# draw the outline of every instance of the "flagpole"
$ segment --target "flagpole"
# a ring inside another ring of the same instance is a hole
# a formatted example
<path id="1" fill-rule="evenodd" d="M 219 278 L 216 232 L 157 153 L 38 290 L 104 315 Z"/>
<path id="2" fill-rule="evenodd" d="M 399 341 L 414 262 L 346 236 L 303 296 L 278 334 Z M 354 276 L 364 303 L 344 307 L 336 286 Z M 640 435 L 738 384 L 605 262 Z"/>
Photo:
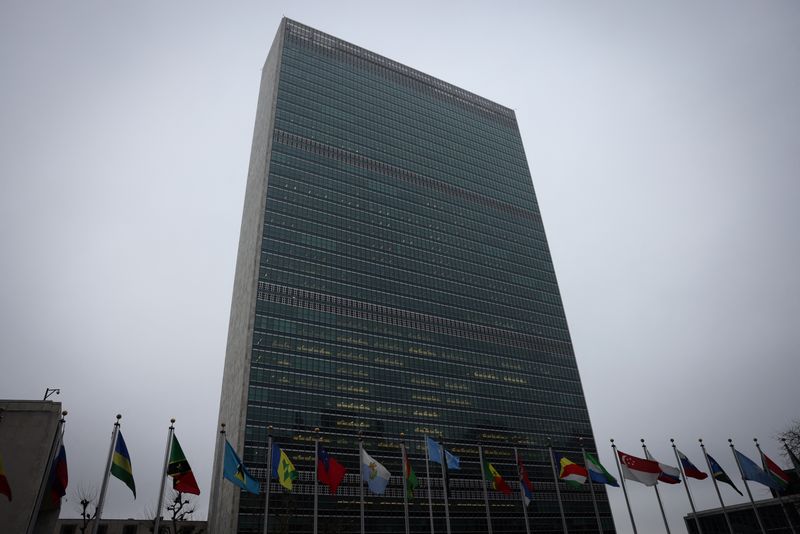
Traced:
<path id="1" fill-rule="evenodd" d="M 670 438 L 671 445 L 677 462 L 679 471 L 683 480 L 689 502 L 694 515 L 699 534 L 703 534 L 702 529 L 690 491 L 688 484 L 688 479 L 683 468 L 683 464 L 678 454 L 674 439 Z M 713 472 L 712 477 L 713 479 Z"/>
<path id="2" fill-rule="evenodd" d="M 740 462 L 735 450 L 734 445 L 730 437 L 728 440 L 730 447 L 746 489 L 749 498 L 751 502 L 752 507 L 762 534 L 767 534 L 761 519 L 754 501 L 746 479 Z"/>
<path id="3" fill-rule="evenodd" d="M 478 447 L 480 467 L 484 500 L 486 512 L 487 526 L 488 530 L 488 534 L 492 534 L 492 526 L 489 506 L 488 493 L 486 482 L 486 478 L 483 455 L 482 451 L 482 447 L 479 443 Z"/>
<path id="4" fill-rule="evenodd" d="M 582 436 L 579 440 L 581 448 L 582 455 L 584 467 L 587 469 L 588 479 L 593 504 L 598 527 L 598 532 L 601 534 L 603 533 L 603 529 L 598 507 L 592 479 L 591 474 L 587 466 L 586 452 L 583 444 L 583 440 Z"/>
<path id="5" fill-rule="evenodd" d="M 563 506 L 561 498 L 560 488 L 558 482 L 558 478 L 554 460 L 553 451 L 550 437 L 548 438 L 547 443 L 549 454 L 552 471 L 554 477 L 554 481 L 556 490 L 560 513 L 562 522 L 562 526 L 564 534 L 568 534 L 568 530 Z"/>
<path id="6" fill-rule="evenodd" d="M 63 442 L 63 436 L 65 425 L 65 417 L 68 412 L 63 410 L 52 444 L 48 462 L 45 465 L 44 473 L 41 480 L 32 512 L 27 529 L 27 533 L 31 534 L 35 527 L 46 488 L 50 479 L 50 475 L 53 468 L 53 463 L 60 451 L 61 446 Z"/>
<path id="7" fill-rule="evenodd" d="M 272 448 L 273 440 L 272 433 L 273 427 L 268 425 L 267 463 L 267 473 L 264 491 L 265 495 L 264 520 L 263 525 L 263 534 L 268 534 L 269 503 L 270 497 L 270 491 L 272 475 Z"/>
<path id="8" fill-rule="evenodd" d="M 166 474 L 168 466 L 171 446 L 174 433 L 174 429 L 175 417 L 170 420 L 171 424 L 168 430 L 168 436 L 166 446 L 164 462 L 160 480 L 160 485 L 158 502 L 156 510 L 156 516 L 154 524 L 154 533 L 159 534 L 159 529 L 161 517 L 161 511 L 163 504 L 163 499 L 164 495 Z"/>
<path id="9" fill-rule="evenodd" d="M 708 467 L 721 507 L 724 516 L 729 530 L 730 534 L 734 534 L 734 531 L 720 492 L 718 486 L 716 478 L 714 475 L 714 471 L 712 467 L 704 446 L 702 438 L 698 440 Z M 699 524 L 699 517 L 698 519 L 698 526 Z"/>
<path id="10" fill-rule="evenodd" d="M 218 434 L 214 462 L 212 470 L 212 481 L 209 502 L 209 527 L 213 528 L 210 521 L 213 516 L 216 521 L 217 513 L 217 496 L 219 493 L 219 486 L 221 482 L 222 472 L 221 466 L 224 455 L 224 445 L 225 423 L 221 423 L 220 430 Z"/>
<path id="11" fill-rule="evenodd" d="M 315 433 L 315 449 L 314 472 L 314 506 L 313 529 L 313 534 L 318 534 L 318 474 L 319 452 L 319 429 L 317 426 L 314 431 Z"/>
<path id="12" fill-rule="evenodd" d="M 101 519 L 105 498 L 108 483 L 115 445 L 120 426 L 121 414 L 117 414 L 113 430 L 104 476 L 97 505 L 95 511 L 95 517 L 90 534 L 96 534 L 97 526 Z"/>
<path id="13" fill-rule="evenodd" d="M 449 511 L 448 490 L 449 482 L 447 476 L 447 459 L 443 439 L 440 443 L 440 453 L 442 474 L 443 486 L 443 490 L 445 509 L 446 530 L 447 534 L 451 534 L 451 529 Z"/>
<path id="14" fill-rule="evenodd" d="M 618 467 L 618 471 L 626 503 L 631 521 L 634 534 L 638 534 L 636 526 L 632 512 L 628 496 L 624 477 L 622 473 L 618 455 L 616 447 L 614 443 L 614 438 L 610 439 L 616 466 Z"/>
<path id="15" fill-rule="evenodd" d="M 792 534 L 796 534 L 795 530 L 790 519 L 782 498 L 779 494 L 777 490 L 773 491 L 775 497 L 779 502 L 783 512 Z M 765 471 L 768 471 L 764 455 L 762 451 L 758 442 L 757 437 L 753 439 L 761 457 L 762 465 Z"/>
<path id="16" fill-rule="evenodd" d="M 426 467 L 427 481 L 426 481 L 428 497 L 429 506 L 430 526 L 430 530 L 431 534 L 434 534 L 434 520 L 432 506 L 432 498 L 431 477 L 429 467 L 428 440 L 427 434 L 423 436 L 424 442 L 425 457 Z"/>
<path id="17" fill-rule="evenodd" d="M 402 468 L 403 472 L 402 476 L 403 480 L 404 512 L 405 526 L 405 534 L 410 534 L 409 502 L 408 501 L 408 482 L 407 478 L 408 470 L 408 460 L 404 440 L 404 433 L 400 432 L 400 443 L 402 462 Z"/>
<path id="18" fill-rule="evenodd" d="M 359 431 L 359 458 L 360 502 L 360 530 L 361 534 L 365 534 L 365 507 L 364 484 L 363 461 L 363 455 L 364 451 L 363 446 L 363 435 L 361 431 Z"/>
<path id="19" fill-rule="evenodd" d="M 528 520 L 527 506 L 525 500 L 525 494 L 523 486 L 523 479 L 522 474 L 521 465 L 518 453 L 518 449 L 516 447 L 514 448 L 515 460 L 516 461 L 520 487 L 520 495 L 523 508 L 523 512 L 525 523 L 526 530 L 526 534 L 530 534 L 529 519 Z"/>
<path id="20" fill-rule="evenodd" d="M 653 488 L 654 489 L 665 526 L 667 534 L 670 534 L 670 530 L 665 513 L 660 495 L 657 486 L 658 484 L 657 481 Z M 650 459 L 650 457 L 643 438 L 641 438 L 642 447 L 645 453 L 645 458 Z"/>

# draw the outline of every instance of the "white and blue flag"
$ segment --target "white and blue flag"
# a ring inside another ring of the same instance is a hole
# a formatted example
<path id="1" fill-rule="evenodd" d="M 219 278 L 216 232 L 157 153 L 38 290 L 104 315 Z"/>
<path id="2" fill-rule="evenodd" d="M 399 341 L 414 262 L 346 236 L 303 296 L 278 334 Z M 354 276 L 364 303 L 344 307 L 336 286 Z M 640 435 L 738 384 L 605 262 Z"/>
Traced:
<path id="1" fill-rule="evenodd" d="M 391 475 L 387 469 L 368 454 L 362 448 L 361 453 L 361 476 L 363 481 L 367 482 L 370 491 L 375 494 L 383 494 L 389 481 Z"/>

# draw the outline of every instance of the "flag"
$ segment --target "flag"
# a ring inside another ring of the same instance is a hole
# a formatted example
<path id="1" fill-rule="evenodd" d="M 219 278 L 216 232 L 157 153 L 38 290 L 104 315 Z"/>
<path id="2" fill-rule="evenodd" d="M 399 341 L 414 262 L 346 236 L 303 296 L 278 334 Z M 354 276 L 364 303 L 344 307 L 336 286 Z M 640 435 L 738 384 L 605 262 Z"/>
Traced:
<path id="1" fill-rule="evenodd" d="M 243 489 L 251 493 L 258 495 L 260 492 L 260 484 L 251 475 L 240 459 L 227 439 L 225 441 L 225 451 L 223 467 L 223 477 Z M 269 487 L 267 483 L 267 492 Z"/>
<path id="2" fill-rule="evenodd" d="M 677 484 L 681 482 L 679 469 L 659 462 L 653 458 L 649 451 L 645 449 L 647 459 L 657 463 L 661 472 L 658 478 L 659 481 L 669 484 Z"/>
<path id="3" fill-rule="evenodd" d="M 426 437 L 426 443 L 429 460 L 440 464 L 442 463 L 441 452 L 442 448 L 439 443 L 429 437 Z M 460 458 L 450 453 L 449 451 L 445 450 L 445 454 L 447 466 L 448 469 L 459 470 L 460 468 Z"/>
<path id="4" fill-rule="evenodd" d="M 54 460 L 49 477 L 50 496 L 53 505 L 58 505 L 63 497 L 66 493 L 66 489 L 68 485 L 68 474 L 66 456 L 64 446 L 62 442 L 58 454 Z"/>
<path id="5" fill-rule="evenodd" d="M 738 489 L 730 478 L 723 469 L 710 454 L 705 453 L 711 467 L 711 476 L 718 481 L 723 482 L 729 485 L 741 496 L 744 496 Z"/>
<path id="6" fill-rule="evenodd" d="M 290 460 L 288 456 L 277 444 L 273 443 L 272 458 L 272 476 L 277 479 L 282 486 L 291 492 L 293 488 L 293 481 L 298 479 L 299 476 L 293 464 Z"/>
<path id="7" fill-rule="evenodd" d="M 362 481 L 367 482 L 370 491 L 376 494 L 383 494 L 390 479 L 390 473 L 385 467 L 375 460 L 362 448 L 361 453 L 361 473 Z"/>
<path id="8" fill-rule="evenodd" d="M 586 463 L 586 467 L 592 482 L 595 483 L 609 485 L 615 487 L 619 487 L 619 486 L 616 480 L 602 465 L 591 453 L 585 453 Z"/>
<path id="9" fill-rule="evenodd" d="M 773 479 L 769 474 L 746 456 L 734 448 L 734 452 L 742 471 L 742 478 L 760 483 L 775 490 L 780 490 L 781 488 L 780 484 Z"/>
<path id="10" fill-rule="evenodd" d="M 0 457 L 0 493 L 6 496 L 10 502 L 12 499 L 12 494 L 10 486 L 7 477 L 5 473 L 2 457 Z"/>
<path id="11" fill-rule="evenodd" d="M 200 490 L 189 464 L 184 454 L 176 436 L 173 434 L 167 470 L 167 474 L 173 478 L 173 488 L 177 491 L 183 493 L 188 493 L 196 495 L 200 495 Z"/>
<path id="12" fill-rule="evenodd" d="M 800 460 L 789 447 L 784 441 L 784 446 L 798 476 L 800 479 Z"/>
<path id="13" fill-rule="evenodd" d="M 701 480 L 705 480 L 708 476 L 707 474 L 699 470 L 681 451 L 676 449 L 676 451 L 679 457 L 685 476 Z"/>
<path id="14" fill-rule="evenodd" d="M 779 466 L 762 452 L 761 454 L 762 458 L 762 464 L 765 470 L 775 483 L 780 487 L 776 489 L 781 492 L 785 491 L 788 486 L 790 481 L 788 476 L 780 466 Z"/>
<path id="15" fill-rule="evenodd" d="M 345 476 L 346 470 L 336 459 L 328 455 L 327 451 L 323 447 L 319 447 L 318 466 L 318 480 L 329 487 L 330 494 L 336 494 L 338 487 Z"/>
<path id="16" fill-rule="evenodd" d="M 406 457 L 405 469 L 404 467 L 405 475 L 405 481 L 407 494 L 409 499 L 413 497 L 413 493 L 415 489 L 419 487 L 420 484 L 412 467 L 410 463 Z"/>
<path id="17" fill-rule="evenodd" d="M 661 469 L 657 462 L 629 455 L 618 450 L 617 452 L 620 462 L 621 470 L 624 478 L 638 482 L 648 486 L 653 486 L 657 484 L 658 479 L 661 474 Z"/>
<path id="18" fill-rule="evenodd" d="M 136 493 L 135 484 L 132 472 L 131 460 L 121 431 L 118 431 L 117 439 L 114 452 L 110 473 L 127 485 L 136 499 Z"/>
<path id="19" fill-rule="evenodd" d="M 523 497 L 525 506 L 528 506 L 533 499 L 533 495 L 532 491 L 533 489 L 532 484 L 529 479 L 527 472 L 521 460 L 518 457 L 518 465 L 521 481 L 521 486 L 523 493 Z"/>
<path id="20" fill-rule="evenodd" d="M 588 471 L 582 466 L 578 465 L 559 453 L 554 453 L 557 461 L 560 467 L 559 474 L 559 478 L 567 483 L 568 486 L 575 488 L 579 487 L 585 483 L 589 475 Z"/>
<path id="21" fill-rule="evenodd" d="M 492 490 L 499 491 L 505 495 L 511 495 L 511 489 L 504 480 L 503 478 L 491 463 L 484 461 L 484 468 L 486 480 L 492 483 Z"/>

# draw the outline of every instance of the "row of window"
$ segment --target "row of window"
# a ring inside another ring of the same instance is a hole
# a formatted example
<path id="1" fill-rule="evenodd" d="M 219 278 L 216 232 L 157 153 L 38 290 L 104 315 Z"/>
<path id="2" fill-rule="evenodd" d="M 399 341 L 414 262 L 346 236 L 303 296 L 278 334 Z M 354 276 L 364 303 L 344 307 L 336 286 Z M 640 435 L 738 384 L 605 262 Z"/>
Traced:
<path id="1" fill-rule="evenodd" d="M 489 198 L 523 209 L 538 209 L 531 183 L 526 184 L 528 192 L 524 193 L 499 183 L 496 169 L 487 169 L 482 175 L 477 175 L 474 167 L 468 167 L 464 164 L 455 165 L 434 159 L 426 158 L 392 144 L 381 144 L 376 141 L 374 134 L 361 127 L 357 133 L 343 128 L 344 124 L 336 126 L 321 123 L 317 120 L 300 115 L 286 113 L 278 108 L 274 127 L 310 139 L 315 139 L 327 144 L 370 159 L 440 181 Z M 300 94 L 311 92 L 306 89 L 297 89 Z"/>
<path id="2" fill-rule="evenodd" d="M 307 153 L 287 145 L 274 145 L 270 167 L 270 186 L 274 176 L 295 182 L 295 186 L 302 184 L 314 186 L 324 195 L 336 192 L 357 199 L 363 199 L 374 203 L 386 214 L 392 213 L 397 218 L 425 226 L 442 225 L 450 234 L 462 236 L 475 241 L 485 241 L 485 235 L 502 242 L 505 246 L 518 247 L 520 252 L 550 263 L 549 252 L 543 227 L 540 222 L 531 220 L 519 221 L 516 216 L 503 213 L 498 210 L 487 211 L 476 206 L 480 202 L 464 201 L 460 196 L 441 193 L 426 187 L 421 188 L 402 179 L 398 180 L 393 171 L 375 173 L 355 166 L 343 165 L 339 159 L 321 158 L 309 158 Z"/>
<path id="3" fill-rule="evenodd" d="M 357 330 L 360 337 L 372 335 L 365 327 L 371 326 L 377 329 L 373 333 L 377 335 L 375 347 L 381 349 L 386 343 L 387 336 L 394 337 L 404 333 L 412 343 L 425 343 L 435 347 L 447 347 L 457 350 L 473 351 L 478 353 L 505 354 L 513 358 L 531 358 L 535 356 L 536 360 L 566 367 L 575 367 L 576 365 L 571 346 L 540 338 L 532 338 L 523 346 L 511 339 L 506 340 L 505 343 L 490 343 L 473 339 L 457 338 L 436 333 L 405 329 L 378 324 L 365 324 L 361 322 L 353 322 L 347 316 L 339 318 L 342 327 L 346 326 Z M 256 307 L 259 313 L 267 314 L 276 307 L 284 308 L 280 305 L 257 300 Z M 320 312 L 308 309 L 297 309 L 294 313 L 299 316 L 311 319 L 319 316 Z M 358 344 L 368 346 L 369 342 L 359 342 Z M 391 346 L 403 346 L 396 344 L 391 344 Z"/>
<path id="4" fill-rule="evenodd" d="M 503 388 L 511 388 L 519 398 L 526 398 L 525 390 L 530 387 L 543 390 L 560 391 L 581 395 L 581 386 L 577 377 L 564 378 L 542 366 L 541 372 L 525 373 L 526 369 L 514 370 L 491 370 L 429 358 L 414 359 L 414 366 L 402 367 L 394 365 L 383 365 L 379 368 L 348 356 L 347 351 L 336 350 L 329 355 L 309 354 L 304 355 L 317 358 L 320 363 L 314 364 L 317 371 L 322 372 L 332 360 L 350 367 L 340 367 L 340 376 L 360 380 L 367 379 L 387 383 L 410 384 L 416 386 L 429 386 L 432 390 L 451 391 L 458 393 L 477 393 L 470 385 L 479 382 L 486 384 L 485 392 L 497 387 L 493 395 L 504 398 L 512 393 L 503 393 Z M 415 340 L 382 338 L 378 336 L 346 330 L 346 325 L 336 327 L 308 324 L 317 318 L 310 315 L 319 315 L 320 323 L 324 321 L 324 315 L 310 310 L 297 310 L 283 305 L 277 312 L 281 316 L 271 317 L 256 316 L 256 331 L 253 337 L 253 359 L 255 363 L 265 360 L 263 353 L 273 350 L 272 341 L 278 336 L 333 343 L 350 347 L 354 352 L 363 349 L 389 352 L 403 358 L 411 350 L 422 350 L 425 345 Z M 281 368 L 290 369 L 297 363 L 286 357 L 281 362 Z M 427 378 L 421 378 L 422 371 Z"/>
<path id="5" fill-rule="evenodd" d="M 278 96 L 304 106 L 319 107 L 312 101 L 321 99 L 326 106 L 336 110 L 343 110 L 348 103 L 353 112 L 346 115 L 351 119 L 364 118 L 362 126 L 366 126 L 368 119 L 382 131 L 392 131 L 397 124 L 393 117 L 413 117 L 417 123 L 416 129 L 436 129 L 436 135 L 452 140 L 458 146 L 469 145 L 468 154 L 485 154 L 487 159 L 476 163 L 480 166 L 502 159 L 508 162 L 517 161 L 513 172 L 497 165 L 492 166 L 501 172 L 504 186 L 522 188 L 529 186 L 530 178 L 519 133 L 516 129 L 503 139 L 497 138 L 497 129 L 486 129 L 471 115 L 439 108 L 430 100 L 410 98 L 395 87 L 382 84 L 373 79 L 364 79 L 361 72 L 349 72 L 305 56 L 297 58 L 284 58 Z M 411 133 L 416 128 L 411 121 Z M 456 167 L 468 168 L 455 163 Z"/>
<path id="6" fill-rule="evenodd" d="M 408 298 L 402 301 L 389 298 L 387 304 L 416 311 L 480 324 L 485 323 L 509 332 L 519 330 L 524 332 L 524 341 L 535 342 L 527 337 L 534 336 L 560 340 L 562 344 L 570 344 L 569 331 L 563 327 L 549 327 L 537 323 L 551 322 L 547 316 L 515 311 L 510 305 L 524 310 L 523 306 L 531 307 L 529 302 L 514 296 L 495 294 L 487 290 L 475 289 L 472 297 L 463 296 L 453 284 L 427 284 L 423 276 L 404 281 L 387 278 L 388 272 L 369 263 L 351 259 L 326 256 L 322 253 L 294 254 L 282 250 L 289 246 L 271 241 L 269 255 L 265 252 L 262 258 L 263 281 L 278 283 L 286 276 L 272 278 L 272 272 L 279 271 L 310 276 L 352 286 Z M 415 306 L 414 300 L 430 301 L 434 306 Z M 514 323 L 510 316 L 529 321 L 525 324 Z M 472 308 L 478 313 L 458 313 L 458 308 L 465 310 Z M 353 294 L 357 300 L 370 301 L 361 295 Z M 497 336 L 511 340 L 515 335 Z M 510 306 L 501 305 L 506 299 Z M 295 282 L 286 285 L 298 286 Z M 501 314 L 506 320 L 500 319 Z"/>
<path id="7" fill-rule="evenodd" d="M 556 325 L 566 327 L 562 307 L 551 302 L 559 300 L 551 294 L 544 294 L 541 290 L 532 288 L 528 278 L 502 270 L 486 268 L 479 264 L 434 253 L 420 254 L 418 250 L 410 246 L 364 236 L 350 232 L 343 232 L 320 223 L 305 221 L 301 222 L 294 218 L 270 214 L 264 238 L 304 245 L 394 267 L 405 268 L 453 280 L 459 279 L 474 287 L 500 287 L 502 292 L 537 302 L 526 308 L 523 315 L 515 315 L 518 319 L 527 320 L 530 313 L 547 315 L 561 322 Z M 503 305 L 507 306 L 508 302 L 504 300 Z"/>
<path id="8" fill-rule="evenodd" d="M 512 127 L 516 125 L 513 111 L 500 105 L 438 79 L 369 51 L 292 21 L 288 22 L 285 42 L 285 51 L 295 47 L 318 53 L 338 60 L 340 64 L 358 66 L 362 71 L 377 74 L 395 84 L 414 89 L 420 92 L 445 98 L 451 102 L 493 121 L 497 121 Z"/>
<path id="9" fill-rule="evenodd" d="M 587 410 L 564 405 L 546 397 L 545 392 L 535 396 L 533 387 L 524 388 L 526 394 L 520 399 L 504 399 L 479 395 L 472 396 L 421 389 L 421 385 L 401 386 L 379 382 L 365 382 L 349 378 L 347 365 L 328 360 L 327 372 L 316 373 L 290 370 L 279 364 L 290 355 L 282 353 L 265 354 L 261 352 L 259 356 L 258 366 L 253 366 L 249 386 L 265 388 L 265 392 L 250 397 L 253 402 L 263 402 L 279 387 L 298 392 L 311 392 L 335 396 L 335 409 L 348 413 L 374 414 L 378 416 L 385 413 L 409 417 L 438 418 L 448 413 L 501 414 L 514 416 L 521 413 L 543 417 L 555 416 L 574 421 L 585 421 Z M 476 380 L 474 390 L 484 389 L 492 393 L 502 389 Z M 543 402 L 527 397 L 538 397 L 545 398 Z M 509 376 L 494 371 L 494 376 Z M 302 359 L 308 356 L 293 356 Z M 486 372 L 474 371 L 478 375 Z M 510 379 L 520 380 L 511 375 Z M 379 407 L 376 402 L 383 403 Z"/>
<path id="10" fill-rule="evenodd" d="M 504 246 L 509 244 L 496 239 L 482 243 L 472 242 L 458 236 L 442 231 L 438 228 L 421 226 L 393 217 L 362 209 L 360 200 L 349 200 L 336 193 L 327 195 L 343 201 L 337 203 L 333 198 L 325 200 L 323 192 L 321 198 L 315 198 L 306 191 L 299 192 L 294 190 L 277 188 L 268 192 L 268 198 L 280 199 L 298 206 L 306 206 L 326 215 L 336 215 L 363 221 L 390 231 L 404 233 L 409 236 L 416 236 L 426 240 L 450 243 L 456 248 L 460 247 L 472 252 L 477 252 L 516 264 L 515 270 L 529 270 L 539 279 L 554 282 L 555 278 L 551 264 L 519 254 L 521 247 Z"/>
<path id="11" fill-rule="evenodd" d="M 510 192 L 505 188 L 495 188 L 494 175 L 477 176 L 486 185 L 469 187 L 467 182 L 462 178 L 471 171 L 462 166 L 458 169 L 441 162 L 431 162 L 430 166 L 420 162 L 424 159 L 405 148 L 392 145 L 381 145 L 366 131 L 359 133 L 347 131 L 340 126 L 327 125 L 316 120 L 293 114 L 288 119 L 279 113 L 275 120 L 274 127 L 281 130 L 334 147 L 340 147 L 343 155 L 354 154 L 361 154 L 366 158 L 409 171 L 417 175 L 424 176 L 477 193 L 521 210 L 529 210 L 537 205 L 529 199 L 523 200 L 524 196 L 517 192 Z"/>
<path id="12" fill-rule="evenodd" d="M 282 61 L 303 61 L 308 67 L 329 71 L 331 77 L 341 73 L 359 81 L 362 85 L 377 88 L 387 93 L 387 98 L 401 98 L 411 106 L 423 107 L 432 116 L 443 123 L 455 123 L 454 127 L 471 127 L 476 134 L 507 142 L 513 139 L 518 129 L 513 112 L 506 109 L 507 117 L 488 117 L 479 111 L 458 105 L 454 102 L 443 101 L 435 91 L 418 90 L 413 85 L 414 81 L 406 76 L 385 76 L 371 71 L 369 62 L 365 63 L 352 62 L 352 57 L 326 53 L 328 49 L 317 49 L 305 47 L 297 47 L 289 40 L 283 51 Z"/>
<path id="13" fill-rule="evenodd" d="M 474 446 L 477 440 L 475 436 L 485 433 L 484 429 L 491 428 L 501 445 L 510 443 L 499 441 L 505 434 L 524 435 L 526 439 L 540 447 L 550 439 L 555 450 L 563 450 L 562 445 L 575 447 L 575 435 L 592 435 L 588 423 L 529 418 L 517 420 L 509 417 L 510 427 L 485 421 L 470 420 L 460 421 L 413 422 L 390 416 L 383 416 L 379 418 L 356 415 L 341 416 L 321 414 L 318 410 L 287 407 L 263 406 L 249 404 L 247 410 L 247 426 L 260 427 L 264 439 L 262 443 L 265 447 L 268 427 L 272 426 L 278 437 L 282 428 L 291 429 L 291 432 L 311 434 L 314 428 L 320 428 L 321 434 L 325 435 L 335 432 L 378 437 L 390 436 L 396 438 L 404 433 L 408 439 L 413 438 L 421 440 L 425 434 L 440 439 L 443 435 L 447 449 L 458 455 L 456 443 Z M 482 439 L 482 443 L 488 443 L 488 439 Z"/>
<path id="14" fill-rule="evenodd" d="M 270 178 L 275 175 L 360 198 L 372 198 L 379 204 L 383 204 L 386 211 L 402 208 L 407 213 L 406 217 L 424 217 L 431 226 L 437 221 L 448 223 L 467 232 L 494 235 L 503 245 L 519 252 L 550 263 L 549 251 L 543 226 L 539 220 L 522 220 L 509 209 L 480 209 L 477 202 L 466 202 L 454 195 L 447 195 L 426 187 L 418 187 L 391 173 L 372 173 L 355 165 L 351 166 L 334 155 L 320 154 L 326 157 L 310 157 L 304 150 L 276 143 L 273 148 L 270 172 Z M 478 241 L 482 238 L 469 234 L 469 238 Z"/>
<path id="15" fill-rule="evenodd" d="M 355 317 L 360 317 L 388 324 L 398 324 L 422 330 L 466 336 L 472 333 L 508 338 L 522 343 L 535 341 L 531 336 L 569 341 L 569 333 L 565 325 L 554 318 L 539 314 L 520 314 L 523 320 L 515 320 L 496 315 L 500 310 L 493 309 L 484 314 L 471 313 L 451 307 L 447 315 L 423 313 L 418 310 L 409 310 L 390 303 L 391 313 L 383 313 L 376 311 L 383 306 L 356 299 L 350 299 L 348 304 L 337 309 L 315 306 L 314 301 L 324 304 L 315 294 L 311 301 L 298 301 L 295 305 L 335 313 L 341 313 Z M 301 245 L 293 245 L 269 240 L 269 246 L 272 252 L 265 260 L 266 264 L 278 268 L 291 269 L 291 265 L 281 265 L 281 260 L 289 258 L 297 259 L 302 262 L 317 262 L 327 267 L 334 262 L 346 266 L 350 273 L 359 273 L 359 268 L 349 259 L 338 261 L 336 257 L 327 258 L 311 251 L 304 256 Z M 258 300 L 273 301 L 267 291 L 259 287 Z M 386 270 L 382 272 L 373 269 L 372 272 L 381 275 L 381 279 L 397 273 Z M 424 284 L 418 284 L 418 290 L 425 292 Z M 271 283 L 270 281 L 261 281 L 258 286 Z M 300 251 L 293 250 L 292 247 L 301 247 Z M 442 285 L 443 289 L 449 289 L 448 285 Z M 284 284 L 275 284 L 278 288 Z"/>
<path id="16" fill-rule="evenodd" d="M 567 325 L 560 307 L 532 301 L 537 292 L 525 289 L 513 293 L 508 286 L 488 278 L 474 278 L 469 274 L 446 269 L 441 270 L 424 263 L 406 260 L 394 262 L 386 261 L 384 253 L 363 249 L 364 255 L 353 253 L 352 248 L 337 241 L 314 236 L 291 228 L 273 226 L 263 244 L 262 267 L 289 268 L 290 257 L 300 261 L 325 264 L 323 275 L 330 274 L 327 267 L 354 269 L 354 274 L 362 271 L 354 261 L 360 261 L 367 266 L 366 274 L 378 275 L 383 279 L 405 268 L 413 272 L 392 277 L 399 285 L 397 289 L 389 288 L 387 293 L 415 295 L 427 302 L 433 302 L 434 306 L 421 306 L 411 301 L 411 306 L 405 306 L 393 301 L 378 304 L 387 304 L 397 309 L 410 310 L 428 315 L 425 319 L 447 324 L 446 320 L 438 321 L 438 317 L 464 321 L 469 324 L 450 326 L 461 328 L 472 328 L 476 325 L 486 324 L 506 330 L 542 335 L 543 331 L 536 331 L 537 326 L 548 326 L 562 331 L 560 335 L 568 335 Z M 528 300 L 524 307 L 515 307 L 516 300 L 507 298 L 517 294 L 517 299 Z M 406 285 L 419 286 L 416 290 L 407 290 Z M 483 280 L 483 283 L 473 283 L 473 280 Z M 425 287 L 431 289 L 435 293 L 426 292 Z M 355 298 L 359 302 L 368 302 L 361 298 Z M 312 265 L 310 270 L 318 274 Z"/>
<path id="17" fill-rule="evenodd" d="M 524 272 L 529 274 L 535 288 L 558 295 L 558 290 L 552 270 L 535 269 L 531 264 L 536 263 L 533 259 L 508 250 L 513 247 L 503 247 L 504 243 L 497 241 L 493 245 L 470 242 L 462 238 L 429 228 L 424 228 L 401 221 L 388 219 L 382 216 L 360 211 L 351 207 L 315 201 L 302 193 L 277 188 L 269 191 L 265 211 L 268 217 L 285 215 L 299 219 L 314 221 L 344 230 L 416 248 L 423 254 L 427 251 L 468 261 L 480 254 L 484 259 L 474 259 L 492 267 L 499 267 L 512 272 Z M 323 213 L 320 208 L 328 208 Z"/>
<path id="18" fill-rule="evenodd" d="M 500 374 L 496 381 L 512 387 L 508 389 L 472 388 L 473 382 L 450 382 L 444 383 L 413 376 L 402 382 L 405 386 L 431 388 L 456 395 L 491 394 L 501 398 L 528 398 L 539 401 L 549 400 L 569 406 L 585 407 L 579 387 L 576 393 L 568 393 L 580 379 L 575 367 L 561 366 L 541 361 L 536 354 L 529 354 L 526 358 L 512 357 L 505 353 L 495 354 L 474 352 L 409 343 L 387 343 L 377 349 L 365 347 L 360 337 L 354 343 L 346 340 L 326 341 L 276 335 L 261 335 L 259 347 L 254 354 L 267 349 L 280 352 L 307 356 L 314 355 L 322 359 L 330 359 L 375 367 L 405 369 L 429 375 L 438 374 L 445 376 L 464 376 L 463 368 L 475 372 Z M 527 376 L 528 382 L 543 392 L 543 397 L 537 397 L 534 391 L 515 389 L 521 381 L 502 373 L 517 372 Z M 448 372 L 451 367 L 463 370 L 454 373 Z M 368 387 L 356 393 L 369 394 Z M 481 383 L 491 384 L 482 379 Z M 566 387 L 563 381 L 571 384 Z"/>
<path id="19" fill-rule="evenodd" d="M 431 121 L 431 117 L 420 117 L 418 113 L 410 113 L 395 101 L 380 100 L 362 92 L 363 87 L 357 85 L 358 89 L 349 90 L 345 83 L 284 66 L 281 73 L 281 90 L 278 94 L 278 109 L 287 112 L 287 119 L 298 114 L 318 121 L 343 125 L 352 131 L 360 131 L 388 146 L 414 146 L 412 153 L 432 162 L 442 170 L 474 167 L 472 171 L 482 175 L 493 175 L 504 187 L 522 191 L 527 189 L 526 198 L 531 197 L 530 178 L 523 152 L 518 148 L 512 152 L 509 146 L 487 144 L 485 139 L 470 140 L 461 129 L 443 129 L 441 123 Z"/>

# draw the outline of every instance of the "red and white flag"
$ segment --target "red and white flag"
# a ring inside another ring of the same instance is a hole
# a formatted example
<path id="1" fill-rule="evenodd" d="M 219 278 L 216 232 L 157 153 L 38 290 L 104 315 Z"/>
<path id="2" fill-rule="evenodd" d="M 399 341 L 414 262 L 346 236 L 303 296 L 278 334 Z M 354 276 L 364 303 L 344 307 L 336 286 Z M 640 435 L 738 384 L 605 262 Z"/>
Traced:
<path id="1" fill-rule="evenodd" d="M 659 466 L 658 462 L 640 458 L 626 454 L 617 450 L 620 462 L 622 474 L 625 479 L 632 480 L 643 484 L 647 486 L 653 486 L 657 484 L 658 479 L 662 472 Z"/>

